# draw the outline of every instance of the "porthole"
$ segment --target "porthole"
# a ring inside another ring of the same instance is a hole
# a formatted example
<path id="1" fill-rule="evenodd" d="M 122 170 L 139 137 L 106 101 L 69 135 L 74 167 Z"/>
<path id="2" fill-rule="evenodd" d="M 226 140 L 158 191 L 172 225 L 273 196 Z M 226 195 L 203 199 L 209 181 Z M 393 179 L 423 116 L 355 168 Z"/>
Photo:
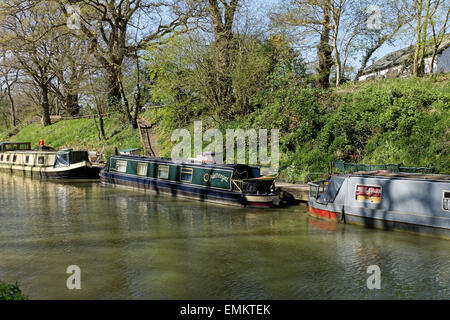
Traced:
<path id="1" fill-rule="evenodd" d="M 209 173 L 205 173 L 203 177 L 203 178 L 205 182 L 209 182 L 210 178 L 210 177 Z"/>

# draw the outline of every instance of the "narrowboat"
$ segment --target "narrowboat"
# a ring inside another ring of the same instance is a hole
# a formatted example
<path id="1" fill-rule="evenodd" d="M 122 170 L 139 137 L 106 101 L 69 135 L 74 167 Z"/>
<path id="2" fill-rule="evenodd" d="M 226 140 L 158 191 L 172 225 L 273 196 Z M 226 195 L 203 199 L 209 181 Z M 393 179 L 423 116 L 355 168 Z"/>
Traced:
<path id="1" fill-rule="evenodd" d="M 45 146 L 41 140 L 38 149 L 32 150 L 30 142 L 0 142 L 0 171 L 5 172 L 40 178 L 46 178 L 67 179 L 71 178 L 84 179 L 98 179 L 100 168 L 95 168 L 89 160 L 87 151 L 75 151 L 71 149 L 54 150 L 52 147 Z"/>
<path id="2" fill-rule="evenodd" d="M 450 175 L 406 173 L 395 173 L 383 171 L 375 171 L 373 172 L 357 172 L 352 174 L 331 176 L 331 179 L 310 182 L 309 203 L 309 211 L 312 216 L 333 220 L 337 222 L 362 224 L 368 227 L 382 228 L 388 230 L 401 229 L 415 232 L 432 234 L 446 237 L 450 236 Z"/>
<path id="3" fill-rule="evenodd" d="M 202 156 L 184 161 L 174 161 L 170 159 L 142 156 L 120 154 L 111 157 L 100 173 L 101 182 L 107 184 L 132 187 L 176 196 L 180 196 L 198 200 L 252 207 L 267 207 L 280 206 L 282 202 L 279 192 L 275 190 L 274 178 L 261 177 L 259 167 L 237 164 L 217 164 L 212 161 L 202 161 Z"/>

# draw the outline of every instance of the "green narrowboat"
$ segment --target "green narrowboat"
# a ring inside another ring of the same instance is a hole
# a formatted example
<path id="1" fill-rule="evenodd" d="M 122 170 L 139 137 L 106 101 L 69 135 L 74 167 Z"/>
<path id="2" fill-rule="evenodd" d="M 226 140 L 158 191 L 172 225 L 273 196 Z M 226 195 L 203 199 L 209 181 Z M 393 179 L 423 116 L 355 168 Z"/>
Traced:
<path id="1" fill-rule="evenodd" d="M 103 183 L 108 184 L 133 187 L 168 194 L 174 196 L 181 196 L 199 200 L 253 207 L 269 207 L 278 206 L 282 203 L 279 192 L 275 191 L 274 177 L 261 177 L 259 167 L 237 164 L 217 164 L 193 160 L 189 161 L 175 161 L 168 159 L 145 156 L 124 155 L 110 156 L 108 163 L 100 172 L 100 178 Z"/>

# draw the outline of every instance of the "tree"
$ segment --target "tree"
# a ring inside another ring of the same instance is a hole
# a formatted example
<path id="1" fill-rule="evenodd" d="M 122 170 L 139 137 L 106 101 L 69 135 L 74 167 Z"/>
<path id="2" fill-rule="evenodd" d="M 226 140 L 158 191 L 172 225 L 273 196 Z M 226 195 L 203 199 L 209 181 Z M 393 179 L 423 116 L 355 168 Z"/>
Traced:
<path id="1" fill-rule="evenodd" d="M 6 49 L 3 48 L 2 53 L 2 63 L 0 67 L 1 73 L 3 80 L 0 84 L 5 86 L 5 90 L 9 101 L 10 109 L 11 125 L 14 129 L 16 126 L 17 118 L 16 120 L 15 102 L 11 91 L 13 86 L 16 84 L 19 78 L 19 71 L 14 69 L 11 65 L 11 61 L 10 61 L 12 57 L 8 57 Z"/>
<path id="2" fill-rule="evenodd" d="M 449 14 L 449 10 L 448 6 L 444 6 L 445 2 L 438 0 L 433 1 L 429 0 L 415 0 L 414 3 L 416 22 L 415 32 L 416 42 L 413 55 L 413 63 L 412 72 L 414 76 L 422 76 L 424 73 L 425 56 L 429 47 L 432 47 L 432 62 L 434 63 L 437 52 L 442 41 L 445 35 Z M 437 30 L 437 21 L 441 19 L 442 26 L 438 32 Z M 429 25 L 431 25 L 432 38 L 428 39 Z M 440 13 L 446 18 L 442 19 L 436 18 L 436 15 L 441 16 Z M 431 64 L 430 69 L 432 74 L 433 64 Z"/>
<path id="3" fill-rule="evenodd" d="M 56 76 L 52 65 L 54 64 L 53 56 L 58 45 L 58 35 L 54 33 L 50 27 L 54 22 L 54 16 L 57 15 L 57 8 L 50 3 L 36 3 L 32 1 L 23 1 L 19 2 L 12 0 L 5 0 L 0 23 L 3 34 L 0 44 L 4 50 L 6 50 L 12 54 L 17 62 L 16 68 L 20 70 L 33 81 L 34 85 L 39 89 L 39 104 L 42 110 L 42 120 L 45 127 L 51 124 L 50 115 L 50 98 L 49 98 L 51 82 Z"/>
<path id="4" fill-rule="evenodd" d="M 87 41 L 76 38 L 63 28 L 59 28 L 57 31 L 59 34 L 59 45 L 55 48 L 55 52 L 53 56 L 54 62 L 55 79 L 51 83 L 51 91 L 59 101 L 65 111 L 68 115 L 75 116 L 79 115 L 81 108 L 79 101 L 82 92 L 83 86 L 86 86 L 86 79 L 99 68 L 94 63 L 93 58 L 89 51 L 88 45 Z"/>
<path id="5" fill-rule="evenodd" d="M 104 0 L 85 0 L 77 1 L 57 0 L 67 15 L 67 5 L 75 5 L 79 6 L 81 14 L 79 18 L 80 29 L 75 34 L 79 37 L 88 40 L 90 49 L 97 61 L 106 72 L 108 81 L 108 104 L 110 109 L 123 109 L 122 100 L 125 104 L 124 110 L 130 123 L 134 125 L 129 107 L 123 91 L 122 76 L 122 66 L 126 57 L 132 55 L 150 43 L 162 41 L 169 35 L 185 31 L 191 17 L 195 14 L 197 6 L 196 1 L 184 1 L 178 0 L 156 1 L 134 0 L 126 1 Z M 136 42 L 130 41 L 130 32 L 134 30 L 139 30 L 139 36 Z"/>
<path id="6" fill-rule="evenodd" d="M 378 26 L 370 26 L 366 25 L 362 28 L 358 41 L 362 50 L 361 62 L 357 72 L 354 78 L 354 81 L 358 81 L 359 77 L 362 75 L 366 68 L 368 63 L 374 54 L 385 44 L 392 44 L 394 39 L 405 30 L 405 27 L 414 20 L 414 15 L 409 12 L 411 12 L 410 3 L 403 1 L 369 1 L 373 4 L 377 6 L 383 15 L 376 17 L 380 19 Z M 375 12 L 373 11 L 365 11 L 364 19 L 368 21 Z M 368 7 L 369 3 L 370 2 L 365 2 L 364 7 Z"/>
<path id="7" fill-rule="evenodd" d="M 446 32 L 450 14 L 450 7 L 444 5 L 442 8 L 441 14 L 437 14 L 440 0 L 436 4 L 436 9 L 430 17 L 430 22 L 432 34 L 432 53 L 430 65 L 430 74 L 432 75 L 434 71 L 433 67 L 435 63 L 437 54 L 440 47 L 444 40 L 447 35 Z M 442 27 L 438 28 L 438 23 L 440 23 Z"/>
<path id="8" fill-rule="evenodd" d="M 233 27 L 236 11 L 239 4 L 239 0 L 208 0 L 208 10 L 214 33 L 214 46 L 216 59 L 215 63 L 217 72 L 217 83 L 215 95 L 219 115 L 224 113 L 223 112 L 233 104 L 233 91 L 230 73 L 230 67 L 232 51 L 233 33 Z"/>
<path id="9" fill-rule="evenodd" d="M 318 61 L 316 86 L 320 88 L 328 88 L 330 84 L 330 79 L 331 69 L 333 65 L 333 60 L 332 56 L 333 50 L 330 40 L 332 29 L 332 5 L 331 0 L 290 0 L 287 6 L 281 9 L 281 12 L 275 15 L 276 20 L 291 27 L 303 29 L 304 33 L 301 37 L 305 37 L 309 34 L 313 34 L 313 41 L 318 38 L 317 51 L 317 59 Z"/>

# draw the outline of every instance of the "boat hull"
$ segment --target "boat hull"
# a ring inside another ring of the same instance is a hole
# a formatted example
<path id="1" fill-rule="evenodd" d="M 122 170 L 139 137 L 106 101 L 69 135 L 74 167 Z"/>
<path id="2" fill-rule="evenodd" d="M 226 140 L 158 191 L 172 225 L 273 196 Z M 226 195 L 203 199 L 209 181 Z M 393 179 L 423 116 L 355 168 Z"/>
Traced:
<path id="1" fill-rule="evenodd" d="M 343 182 L 333 201 L 325 201 L 319 197 L 310 196 L 309 203 L 309 211 L 312 216 L 337 222 L 359 224 L 371 228 L 379 228 L 387 230 L 403 230 L 436 235 L 450 238 L 450 213 L 443 207 L 444 195 L 450 188 L 450 181 L 433 181 L 422 179 L 407 179 L 387 177 L 353 176 L 347 176 Z M 364 196 L 360 195 L 361 186 L 367 186 L 367 188 L 373 188 L 375 197 Z"/>
<path id="2" fill-rule="evenodd" d="M 100 173 L 100 179 L 102 183 L 117 186 L 121 186 L 135 188 L 173 196 L 182 197 L 201 201 L 212 202 L 230 205 L 253 207 L 274 207 L 272 199 L 280 197 L 277 195 L 259 196 L 258 199 L 249 198 L 254 201 L 248 201 L 245 195 L 231 191 L 206 188 L 206 187 L 181 184 L 173 181 L 163 180 L 153 178 L 143 177 L 117 173 L 105 172 L 103 169 Z"/>
<path id="3" fill-rule="evenodd" d="M 81 162 L 65 167 L 56 168 L 52 167 L 37 167 L 18 165 L 10 165 L 0 164 L 0 171 L 18 175 L 28 176 L 33 178 L 54 179 L 99 179 L 99 173 L 101 168 L 92 166 L 86 162 Z"/>

